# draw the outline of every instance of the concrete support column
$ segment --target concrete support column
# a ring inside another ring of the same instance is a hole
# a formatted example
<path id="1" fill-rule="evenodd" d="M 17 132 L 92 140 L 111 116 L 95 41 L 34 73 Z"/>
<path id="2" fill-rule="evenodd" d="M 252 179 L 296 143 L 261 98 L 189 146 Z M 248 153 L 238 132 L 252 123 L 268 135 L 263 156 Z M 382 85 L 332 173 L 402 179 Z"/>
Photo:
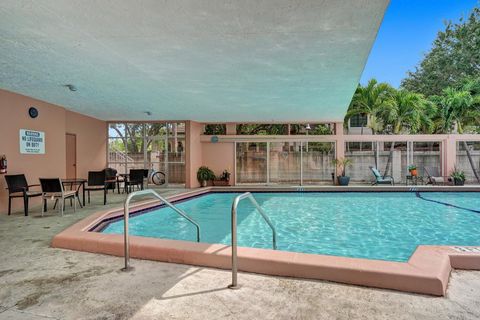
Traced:
<path id="1" fill-rule="evenodd" d="M 450 135 L 448 135 L 443 144 L 444 148 L 443 153 L 443 175 L 447 175 L 454 169 L 456 162 L 456 155 L 457 151 L 456 144 L 456 140 Z"/>
<path id="2" fill-rule="evenodd" d="M 226 126 L 226 135 L 236 135 L 236 123 L 227 123 Z"/>
<path id="3" fill-rule="evenodd" d="M 335 154 L 336 159 L 344 158 L 345 156 L 345 139 L 343 127 L 343 122 L 338 122 L 334 124 L 335 140 L 336 141 Z M 337 169 L 336 175 L 340 174 Z"/>
<path id="4" fill-rule="evenodd" d="M 197 181 L 196 174 L 199 167 L 202 166 L 202 150 L 200 137 L 203 131 L 203 125 L 197 122 L 191 121 L 187 121 L 185 125 L 186 146 L 185 153 L 185 172 L 186 188 L 195 188 L 200 186 L 199 182 Z"/>
<path id="5" fill-rule="evenodd" d="M 336 147 L 336 158 L 344 158 L 345 154 L 345 137 L 343 129 L 343 122 L 338 122 L 340 123 L 335 123 L 335 127 L 334 131 L 335 133 Z"/>

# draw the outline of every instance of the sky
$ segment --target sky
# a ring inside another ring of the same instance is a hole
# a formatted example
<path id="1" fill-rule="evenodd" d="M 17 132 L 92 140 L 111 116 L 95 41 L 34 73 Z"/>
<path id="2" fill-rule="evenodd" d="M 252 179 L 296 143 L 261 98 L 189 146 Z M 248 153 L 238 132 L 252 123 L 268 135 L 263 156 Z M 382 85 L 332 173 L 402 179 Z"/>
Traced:
<path id="1" fill-rule="evenodd" d="M 372 77 L 382 82 L 387 82 L 395 87 L 399 86 L 402 79 L 406 77 L 407 71 L 414 70 L 415 66 L 421 61 L 425 53 L 429 51 L 438 31 L 444 30 L 444 22 L 448 20 L 456 21 L 462 16 L 467 17 L 474 6 L 480 4 L 480 0 L 391 0 L 365 68 L 360 81 L 361 84 L 366 84 Z"/>

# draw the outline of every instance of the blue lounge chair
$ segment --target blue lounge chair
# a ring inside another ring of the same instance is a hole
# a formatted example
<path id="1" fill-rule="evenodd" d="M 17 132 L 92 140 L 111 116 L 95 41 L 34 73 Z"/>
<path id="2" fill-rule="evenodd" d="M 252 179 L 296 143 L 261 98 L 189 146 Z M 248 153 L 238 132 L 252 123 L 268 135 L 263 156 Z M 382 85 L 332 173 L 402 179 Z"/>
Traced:
<path id="1" fill-rule="evenodd" d="M 378 169 L 371 166 L 369 167 L 371 170 L 375 177 L 375 181 L 371 184 L 374 185 L 387 184 L 394 185 L 394 178 L 391 176 L 382 176 L 378 170 Z"/>

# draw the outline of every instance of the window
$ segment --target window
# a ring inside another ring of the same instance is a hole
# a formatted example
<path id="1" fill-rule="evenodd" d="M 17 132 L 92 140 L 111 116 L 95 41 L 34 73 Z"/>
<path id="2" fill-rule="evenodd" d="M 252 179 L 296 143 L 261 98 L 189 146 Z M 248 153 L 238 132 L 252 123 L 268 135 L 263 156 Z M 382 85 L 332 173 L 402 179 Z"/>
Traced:
<path id="1" fill-rule="evenodd" d="M 204 134 L 207 135 L 225 135 L 226 133 L 226 125 L 224 124 L 206 124 L 204 127 Z"/>
<path id="2" fill-rule="evenodd" d="M 367 127 L 368 119 L 366 114 L 359 114 L 352 116 L 350 119 L 350 127 Z"/>
<path id="3" fill-rule="evenodd" d="M 167 123 L 163 122 L 153 123 L 142 123 L 110 123 L 108 133 L 108 166 L 115 169 L 120 173 L 128 173 L 130 169 L 151 169 L 164 172 L 169 183 L 185 183 L 185 123 Z"/>

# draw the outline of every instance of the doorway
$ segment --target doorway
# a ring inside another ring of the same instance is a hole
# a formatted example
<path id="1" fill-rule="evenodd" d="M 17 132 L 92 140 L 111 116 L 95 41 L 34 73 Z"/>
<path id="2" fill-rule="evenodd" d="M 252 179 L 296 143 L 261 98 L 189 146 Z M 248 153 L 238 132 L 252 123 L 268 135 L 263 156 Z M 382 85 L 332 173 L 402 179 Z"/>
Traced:
<path id="1" fill-rule="evenodd" d="M 66 178 L 69 179 L 76 179 L 76 145 L 76 135 L 74 134 L 67 133 L 66 136 Z"/>

